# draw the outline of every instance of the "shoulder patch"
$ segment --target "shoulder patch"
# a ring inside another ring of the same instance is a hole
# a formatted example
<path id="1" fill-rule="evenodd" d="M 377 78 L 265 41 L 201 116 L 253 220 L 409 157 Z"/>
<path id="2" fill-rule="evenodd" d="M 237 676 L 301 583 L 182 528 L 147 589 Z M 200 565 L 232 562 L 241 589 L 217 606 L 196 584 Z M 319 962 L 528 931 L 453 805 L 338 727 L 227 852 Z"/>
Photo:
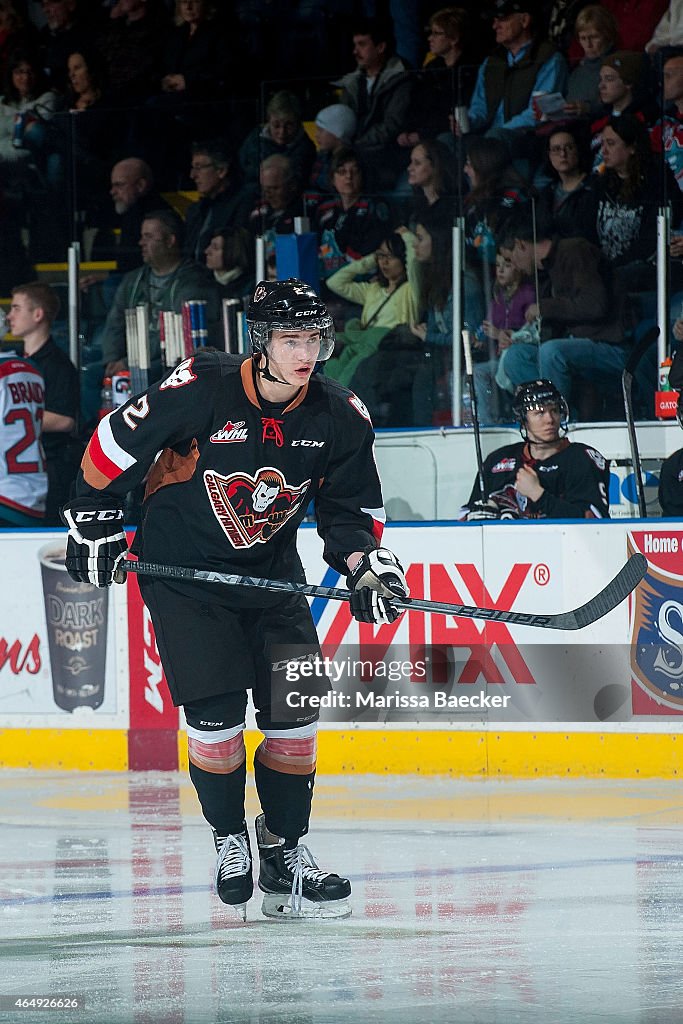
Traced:
<path id="1" fill-rule="evenodd" d="M 175 389 L 186 385 L 196 380 L 197 376 L 192 370 L 194 357 L 190 357 L 179 364 L 163 382 L 159 386 L 160 392 L 170 388 Z"/>
<path id="2" fill-rule="evenodd" d="M 589 447 L 586 447 L 585 451 L 588 456 L 594 463 L 601 472 L 606 468 L 606 461 L 604 456 L 596 450 Z"/>
<path id="3" fill-rule="evenodd" d="M 360 415 L 370 423 L 371 423 L 371 419 L 369 411 L 359 397 L 352 393 L 350 393 L 348 397 L 348 402 L 356 411 Z"/>

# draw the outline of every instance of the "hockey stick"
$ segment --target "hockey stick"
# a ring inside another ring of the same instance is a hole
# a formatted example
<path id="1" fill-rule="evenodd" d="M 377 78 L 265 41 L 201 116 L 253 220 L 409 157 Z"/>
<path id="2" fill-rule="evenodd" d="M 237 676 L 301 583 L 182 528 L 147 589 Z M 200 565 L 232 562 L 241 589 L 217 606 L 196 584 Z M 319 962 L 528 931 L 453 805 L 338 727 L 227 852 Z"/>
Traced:
<path id="1" fill-rule="evenodd" d="M 543 628 L 574 630 L 580 629 L 603 617 L 619 605 L 636 587 L 646 574 L 648 565 L 644 554 L 634 553 L 607 586 L 588 602 L 573 610 L 555 614 L 536 614 L 415 599 L 396 600 L 391 602 L 398 609 L 479 619 Z M 343 601 L 350 600 L 350 591 L 343 589 L 198 570 L 184 567 L 129 561 L 123 561 L 118 568 L 130 572 L 162 578 L 251 587 Z"/>
<path id="2" fill-rule="evenodd" d="M 462 331 L 466 376 L 471 405 L 476 457 L 481 501 L 485 502 L 487 498 L 484 475 L 480 428 L 477 399 L 474 385 L 472 360 L 470 331 L 466 329 Z"/>
<path id="3" fill-rule="evenodd" d="M 627 427 L 631 453 L 631 460 L 634 473 L 639 514 L 640 518 L 647 518 L 642 470 L 632 404 L 632 386 L 634 373 L 645 351 L 657 340 L 659 333 L 659 327 L 652 327 L 643 336 L 638 344 L 629 355 L 622 373 L 622 389 Z"/>

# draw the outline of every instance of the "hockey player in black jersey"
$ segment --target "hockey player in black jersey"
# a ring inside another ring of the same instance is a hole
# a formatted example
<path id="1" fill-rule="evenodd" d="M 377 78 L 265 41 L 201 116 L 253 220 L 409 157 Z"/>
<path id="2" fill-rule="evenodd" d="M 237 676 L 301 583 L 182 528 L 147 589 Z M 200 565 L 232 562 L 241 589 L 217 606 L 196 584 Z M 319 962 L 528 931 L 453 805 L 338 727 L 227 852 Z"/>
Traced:
<path id="1" fill-rule="evenodd" d="M 514 395 L 513 412 L 519 422 L 523 441 L 501 447 L 490 454 L 483 463 L 485 494 L 481 494 L 478 478 L 475 483 L 467 505 L 462 508 L 459 518 L 464 520 L 558 518 L 609 518 L 609 471 L 604 456 L 596 450 L 579 442 L 570 442 L 567 437 L 568 406 L 563 396 L 550 380 L 536 380 L 519 385 Z"/>
<path id="2" fill-rule="evenodd" d="M 683 448 L 674 452 L 663 461 L 660 471 L 658 496 L 663 518 L 683 518 Z M 683 359 L 676 353 L 672 369 L 676 371 L 674 375 L 674 386 L 676 390 L 683 387 Z M 677 404 L 677 417 L 679 424 L 683 428 L 683 395 L 679 394 Z"/>
<path id="3" fill-rule="evenodd" d="M 132 550 L 143 560 L 202 569 L 305 582 L 296 546 L 297 530 L 312 500 L 327 562 L 347 577 L 352 614 L 362 622 L 392 622 L 399 614 L 390 599 L 408 596 L 404 573 L 394 554 L 379 546 L 384 518 L 380 485 L 373 456 L 373 429 L 363 404 L 350 391 L 313 372 L 318 361 L 328 358 L 334 346 L 333 320 L 310 286 L 294 280 L 258 284 L 246 315 L 253 354 L 249 359 L 201 349 L 160 381 L 101 421 L 84 456 L 74 498 L 62 511 L 68 534 L 66 567 L 74 579 L 109 586 L 126 551 L 122 505 L 126 492 L 144 480 L 146 488 L 141 523 Z M 217 856 L 215 882 L 218 896 L 246 916 L 246 903 L 253 891 L 251 854 L 244 807 L 246 761 L 243 734 L 248 689 L 252 690 L 257 725 L 265 736 L 254 758 L 255 781 L 263 812 L 256 824 L 264 915 L 338 917 L 349 914 L 350 881 L 319 869 L 300 839 L 308 830 L 316 763 L 317 712 L 310 710 L 295 722 L 271 713 L 271 646 L 284 643 L 320 653 L 308 602 L 301 596 L 240 587 L 212 588 L 205 584 L 140 578 L 141 592 L 151 614 L 164 670 L 174 703 L 183 706 L 187 723 L 190 771 L 205 817 L 213 829 Z"/>

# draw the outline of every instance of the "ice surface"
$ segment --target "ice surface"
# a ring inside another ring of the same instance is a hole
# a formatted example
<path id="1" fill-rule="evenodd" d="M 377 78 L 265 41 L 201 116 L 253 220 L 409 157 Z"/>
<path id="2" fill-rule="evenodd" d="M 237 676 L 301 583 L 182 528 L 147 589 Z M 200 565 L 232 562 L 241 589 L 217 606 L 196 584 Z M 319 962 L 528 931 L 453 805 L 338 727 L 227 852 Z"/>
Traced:
<path id="1" fill-rule="evenodd" d="M 351 877 L 353 917 L 339 922 L 270 922 L 261 916 L 258 892 L 248 905 L 248 923 L 240 924 L 212 893 L 213 843 L 187 778 L 174 773 L 104 774 L 5 772 L 0 778 L 0 995 L 83 995 L 87 1006 L 80 1011 L 2 1009 L 0 1021 L 72 1024 L 336 1024 L 414 1022 L 418 1024 L 676 1024 L 683 1021 L 683 801 L 679 783 L 575 781 L 483 782 L 411 777 L 327 777 L 317 782 L 309 846 L 320 865 Z M 252 798 L 248 807 L 252 820 L 258 809 Z"/>

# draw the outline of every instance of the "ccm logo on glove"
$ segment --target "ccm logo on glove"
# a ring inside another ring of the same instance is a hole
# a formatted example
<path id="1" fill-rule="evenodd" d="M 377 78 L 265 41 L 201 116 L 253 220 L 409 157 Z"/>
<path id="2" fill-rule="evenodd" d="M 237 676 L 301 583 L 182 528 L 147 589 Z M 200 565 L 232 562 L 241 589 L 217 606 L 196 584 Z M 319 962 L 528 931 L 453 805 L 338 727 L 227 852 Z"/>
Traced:
<path id="1" fill-rule="evenodd" d="M 119 508 L 114 509 L 95 511 L 88 511 L 78 512 L 73 515 L 73 519 L 78 523 L 101 522 L 114 521 L 123 519 L 123 510 Z"/>
<path id="2" fill-rule="evenodd" d="M 98 587 L 108 587 L 114 582 L 120 583 L 125 581 L 125 571 L 121 566 L 127 550 L 127 542 L 123 527 L 124 513 L 122 507 L 96 508 L 90 498 L 74 499 L 62 509 L 62 518 L 68 528 L 65 566 L 72 579 Z"/>

